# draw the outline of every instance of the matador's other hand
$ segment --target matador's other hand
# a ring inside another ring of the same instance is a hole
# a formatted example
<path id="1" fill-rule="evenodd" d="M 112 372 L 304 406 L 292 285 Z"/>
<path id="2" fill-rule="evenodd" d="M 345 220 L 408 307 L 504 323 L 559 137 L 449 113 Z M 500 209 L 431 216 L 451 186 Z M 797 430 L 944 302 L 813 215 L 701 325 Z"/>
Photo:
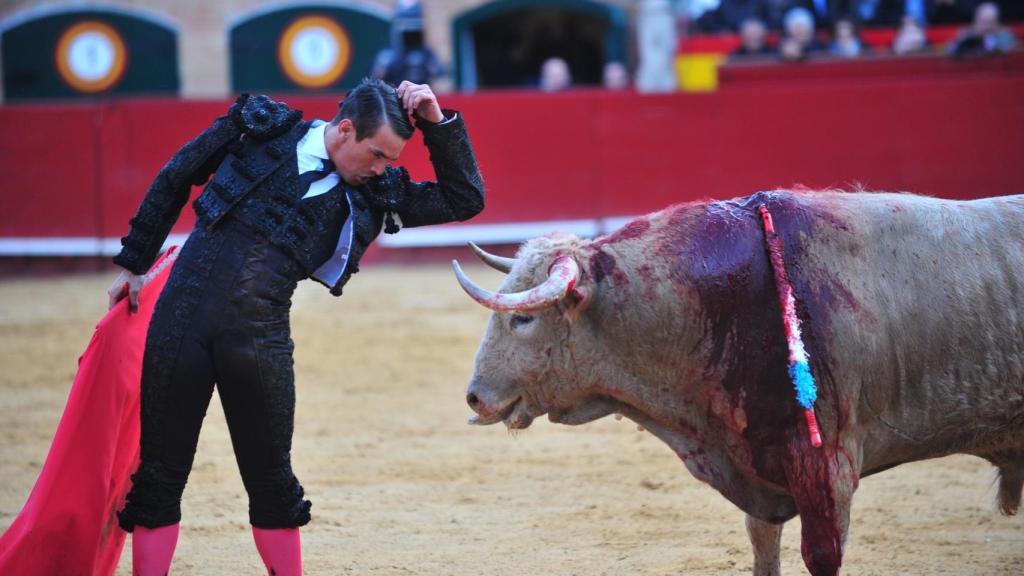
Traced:
<path id="1" fill-rule="evenodd" d="M 144 276 L 136 275 L 126 270 L 122 270 L 120 274 L 107 291 L 109 297 L 108 310 L 113 308 L 117 303 L 127 295 L 129 299 L 129 311 L 136 312 L 138 308 L 139 296 L 144 283 Z"/>
<path id="2" fill-rule="evenodd" d="M 423 84 L 415 84 L 406 80 L 401 83 L 397 89 L 398 97 L 409 114 L 415 113 L 420 117 L 429 122 L 438 123 L 445 119 L 435 95 L 429 85 Z"/>

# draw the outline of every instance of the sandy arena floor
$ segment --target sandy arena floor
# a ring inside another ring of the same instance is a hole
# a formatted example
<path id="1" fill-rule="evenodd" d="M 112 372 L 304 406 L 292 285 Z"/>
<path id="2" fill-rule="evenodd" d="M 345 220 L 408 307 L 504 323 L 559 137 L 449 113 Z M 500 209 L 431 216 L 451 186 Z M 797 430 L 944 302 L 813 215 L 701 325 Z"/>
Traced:
<path id="1" fill-rule="evenodd" d="M 410 268 L 376 267 L 361 273 L 340 301 L 312 282 L 300 287 L 293 312 L 299 401 L 293 455 L 296 471 L 314 505 L 314 521 L 302 532 L 308 574 L 432 575 L 609 575 L 748 574 L 751 561 L 741 513 L 711 489 L 692 478 L 666 446 L 626 421 L 605 420 L 573 429 L 538 420 L 531 429 L 512 438 L 503 427 L 475 428 L 464 424 L 470 413 L 462 397 L 488 313 L 463 295 L 446 266 Z M 856 497 L 845 575 L 1024 575 L 1024 516 L 1002 518 L 994 507 L 994 469 L 979 459 L 956 457 L 905 466 L 864 480 Z M 81 352 L 104 309 L 110 274 L 0 283 L 0 529 L 9 525 L 25 500 L 45 456 Z M 249 535 L 244 491 L 235 467 L 223 414 L 214 395 L 185 499 L 182 535 L 172 572 L 184 575 L 260 574 L 262 568 Z M 793 520 L 784 533 L 784 572 L 805 574 L 799 552 L 799 525 Z M 492 288 L 500 282 L 496 272 L 473 266 L 470 275 Z M 125 553 L 118 574 L 129 574 L 129 554 Z"/>

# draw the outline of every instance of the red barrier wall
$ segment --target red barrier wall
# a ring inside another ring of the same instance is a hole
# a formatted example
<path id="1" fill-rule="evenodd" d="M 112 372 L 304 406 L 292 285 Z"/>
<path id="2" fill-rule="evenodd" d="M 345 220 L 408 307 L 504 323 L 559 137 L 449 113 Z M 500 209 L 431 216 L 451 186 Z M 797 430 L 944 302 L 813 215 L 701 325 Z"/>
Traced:
<path id="1" fill-rule="evenodd" d="M 939 58 L 725 67 L 719 92 L 654 96 L 586 91 L 553 94 L 510 92 L 444 96 L 442 104 L 462 111 L 468 123 L 489 193 L 487 209 L 474 224 L 627 215 L 651 211 L 681 200 L 734 197 L 798 183 L 813 187 L 849 187 L 859 183 L 869 189 L 904 190 L 945 197 L 966 198 L 1024 192 L 1024 54 L 997 59 L 954 61 Z M 120 236 L 152 178 L 170 155 L 226 109 L 227 102 L 136 100 L 80 105 L 19 105 L 0 108 L 0 237 Z M 418 135 L 403 154 L 403 161 L 420 179 L 433 176 Z M 310 117 L 330 118 L 337 104 L 333 99 L 289 98 Z M 175 230 L 188 231 L 193 221 L 189 207 Z"/>

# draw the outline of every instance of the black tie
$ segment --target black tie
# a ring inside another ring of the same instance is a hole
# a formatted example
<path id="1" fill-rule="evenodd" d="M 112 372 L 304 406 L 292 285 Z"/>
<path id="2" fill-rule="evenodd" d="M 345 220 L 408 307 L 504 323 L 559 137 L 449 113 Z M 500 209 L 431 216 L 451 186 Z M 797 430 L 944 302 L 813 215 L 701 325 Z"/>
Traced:
<path id="1" fill-rule="evenodd" d="M 299 176 L 299 184 L 302 191 L 303 198 L 313 183 L 325 177 L 330 173 L 335 171 L 335 166 L 330 159 L 322 159 L 322 167 L 316 170 L 312 170 L 305 172 Z"/>

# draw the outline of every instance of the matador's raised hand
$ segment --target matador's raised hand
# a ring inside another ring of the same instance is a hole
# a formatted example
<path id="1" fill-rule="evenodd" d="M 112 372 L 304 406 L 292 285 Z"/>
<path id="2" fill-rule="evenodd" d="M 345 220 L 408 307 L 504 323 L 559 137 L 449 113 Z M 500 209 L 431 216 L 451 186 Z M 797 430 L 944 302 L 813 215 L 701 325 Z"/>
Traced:
<path id="1" fill-rule="evenodd" d="M 406 80 L 401 83 L 397 89 L 398 97 L 402 100 L 403 106 L 410 115 L 414 113 L 428 122 L 437 123 L 443 121 L 444 117 L 435 95 L 429 85 L 423 84 L 415 84 Z"/>

